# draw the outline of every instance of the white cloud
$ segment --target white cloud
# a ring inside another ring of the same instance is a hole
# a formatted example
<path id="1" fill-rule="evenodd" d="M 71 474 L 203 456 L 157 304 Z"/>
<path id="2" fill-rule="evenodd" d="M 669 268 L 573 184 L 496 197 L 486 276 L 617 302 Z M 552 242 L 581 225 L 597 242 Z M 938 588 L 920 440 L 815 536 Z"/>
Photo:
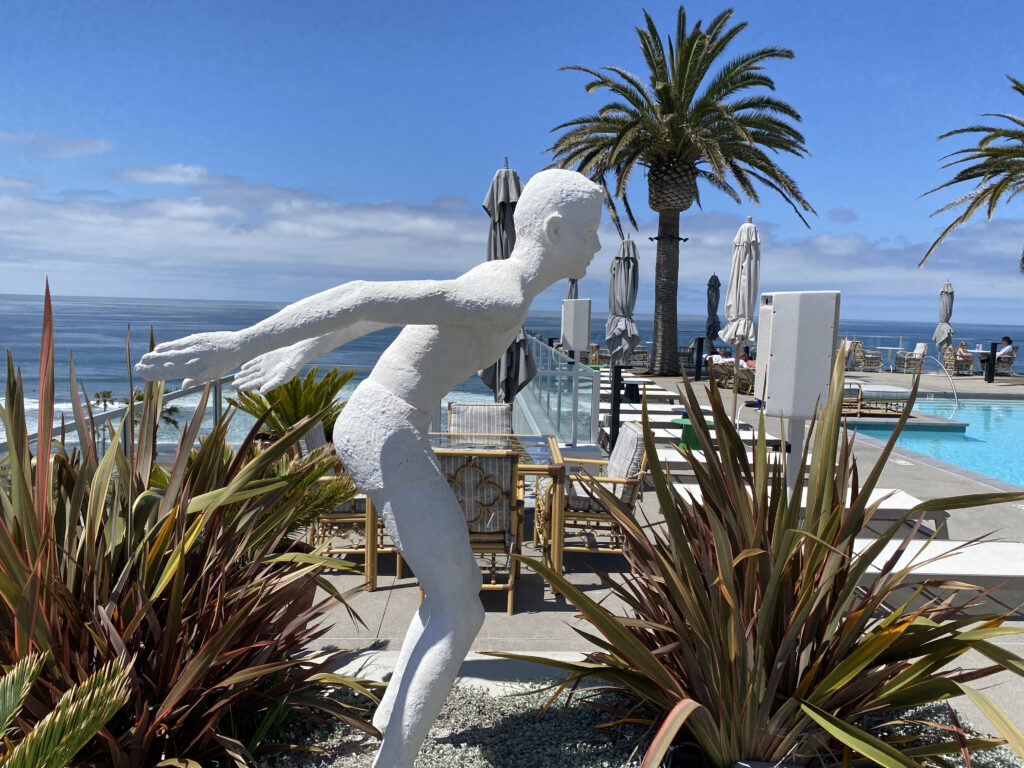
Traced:
<path id="1" fill-rule="evenodd" d="M 60 137 L 44 132 L 0 132 L 0 147 L 7 146 L 17 154 L 57 158 L 71 158 L 105 153 L 114 149 L 113 143 L 105 139 L 91 138 Z"/>
<path id="2" fill-rule="evenodd" d="M 0 188 L 20 190 L 29 190 L 39 187 L 40 183 L 35 181 L 14 177 L 0 175 Z"/>
<path id="3" fill-rule="evenodd" d="M 116 178 L 143 184 L 172 184 L 195 185 L 211 180 L 211 174 L 202 166 L 179 164 L 172 164 L 149 167 L 128 167 L 120 169 L 115 173 Z"/>
<path id="4" fill-rule="evenodd" d="M 113 199 L 98 191 L 43 200 L 25 189 L 0 192 L 0 280 L 6 292 L 38 293 L 47 274 L 55 293 L 240 299 L 291 300 L 351 279 L 449 278 L 459 274 L 484 259 L 488 220 L 477 204 L 444 197 L 425 207 L 399 203 L 339 204 L 311 193 L 212 174 L 199 166 L 171 165 L 121 170 L 143 183 L 190 185 L 187 197 L 153 196 L 128 201 Z M 761 291 L 839 289 L 845 318 L 930 319 L 936 311 L 938 290 L 948 277 L 958 293 L 954 317 L 962 322 L 1000 321 L 1021 325 L 1024 279 L 1016 271 L 1024 238 L 1024 220 L 1001 219 L 974 223 L 950 237 L 922 270 L 916 266 L 928 243 L 908 243 L 897 236 L 873 240 L 855 232 L 832 233 L 815 230 L 802 237 L 781 239 L 771 221 L 758 221 L 762 239 Z M 701 315 L 705 310 L 705 285 L 714 271 L 727 286 L 731 264 L 732 239 L 743 217 L 713 212 L 684 214 L 680 231 L 690 240 L 680 247 L 679 313 Z M 581 284 L 580 295 L 594 298 L 594 312 L 605 312 L 609 269 L 619 239 L 607 221 L 600 234 L 604 245 Z M 656 222 L 647 219 L 633 236 L 640 249 L 640 291 L 637 312 L 652 312 L 655 247 L 647 238 L 656 233 Z M 565 290 L 564 282 L 549 289 L 534 305 L 539 309 L 558 309 Z"/>

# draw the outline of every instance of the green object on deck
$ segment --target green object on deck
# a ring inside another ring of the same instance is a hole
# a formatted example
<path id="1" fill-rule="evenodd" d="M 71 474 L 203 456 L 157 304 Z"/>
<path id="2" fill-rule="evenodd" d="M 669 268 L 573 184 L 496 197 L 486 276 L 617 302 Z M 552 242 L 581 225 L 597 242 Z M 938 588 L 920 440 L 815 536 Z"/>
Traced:
<path id="1" fill-rule="evenodd" d="M 672 419 L 672 423 L 682 425 L 682 440 L 679 447 L 687 447 L 695 450 L 700 448 L 700 444 L 697 436 L 690 419 L 686 417 Z M 705 419 L 706 425 L 714 423 L 709 419 Z"/>

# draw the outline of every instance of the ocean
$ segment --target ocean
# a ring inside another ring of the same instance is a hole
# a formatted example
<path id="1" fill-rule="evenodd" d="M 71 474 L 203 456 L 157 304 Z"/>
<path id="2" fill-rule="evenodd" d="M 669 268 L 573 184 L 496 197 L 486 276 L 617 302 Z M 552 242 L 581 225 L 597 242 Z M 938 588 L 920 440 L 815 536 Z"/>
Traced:
<path id="1" fill-rule="evenodd" d="M 69 362 L 73 353 L 77 377 L 91 401 L 96 393 L 109 390 L 118 402 L 130 392 L 126 348 L 130 328 L 131 362 L 137 361 L 148 348 L 151 328 L 157 343 L 200 331 L 245 328 L 282 308 L 282 303 L 76 297 L 54 296 L 53 301 L 55 333 L 55 387 L 58 410 L 70 413 Z M 38 354 L 44 302 L 40 296 L 0 295 L 0 349 L 7 349 L 22 374 L 26 392 L 26 412 L 33 428 L 38 388 Z M 936 321 L 909 322 L 840 319 L 840 335 L 862 340 L 867 348 L 896 345 L 908 350 L 918 341 L 930 341 Z M 387 329 L 356 340 L 318 360 L 317 365 L 369 369 L 398 333 L 398 329 Z M 1017 340 L 1024 338 L 1024 326 L 957 324 L 954 310 L 955 341 L 966 340 L 970 348 L 979 343 L 985 347 L 1005 334 Z M 545 338 L 559 335 L 560 315 L 556 312 L 532 312 L 525 327 Z M 692 337 L 704 335 L 704 314 L 679 316 L 679 344 L 687 344 Z M 452 392 L 457 399 L 489 399 L 489 392 L 475 375 Z M 641 342 L 650 345 L 653 338 L 653 315 L 636 315 Z M 606 314 L 595 311 L 592 318 L 591 340 L 603 344 Z M 0 386 L 6 387 L 6 365 L 0 367 Z M 142 386 L 136 376 L 134 386 Z M 593 302 L 597 308 L 603 300 Z"/>

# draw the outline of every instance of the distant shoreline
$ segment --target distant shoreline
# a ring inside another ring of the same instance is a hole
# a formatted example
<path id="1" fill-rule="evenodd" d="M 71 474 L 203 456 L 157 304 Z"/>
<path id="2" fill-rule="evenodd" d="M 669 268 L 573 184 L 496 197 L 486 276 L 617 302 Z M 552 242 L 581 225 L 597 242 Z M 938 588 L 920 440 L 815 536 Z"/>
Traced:
<path id="1" fill-rule="evenodd" d="M 147 306 L 155 302 L 172 304 L 181 303 L 199 306 L 234 305 L 238 307 L 264 307 L 277 310 L 292 302 L 266 300 L 252 301 L 233 299 L 208 299 L 112 296 L 86 296 L 67 294 L 50 294 L 55 304 L 61 301 L 82 302 L 122 302 Z M 886 331 L 886 326 L 897 324 L 937 324 L 938 320 L 920 319 L 907 320 L 847 317 L 840 315 L 840 325 L 877 326 L 879 335 L 895 335 Z M 1024 325 L 1006 325 L 995 322 L 971 322 L 957 321 L 955 307 L 951 324 L 956 328 L 971 330 L 996 326 L 1003 327 L 1011 337 L 1024 339 Z M 23 301 L 37 299 L 41 310 L 43 294 L 12 294 L 0 293 L 0 303 L 6 299 Z M 602 308 L 605 303 L 603 297 L 592 299 L 592 319 L 607 319 L 607 310 Z M 705 314 L 680 314 L 678 316 L 681 326 L 704 321 Z M 527 316 L 548 319 L 560 317 L 559 310 L 531 310 Z M 636 312 L 633 316 L 638 320 L 653 321 L 653 312 Z M 725 315 L 723 286 L 723 296 L 718 314 L 724 325 Z M 936 297 L 936 315 L 938 302 Z"/>

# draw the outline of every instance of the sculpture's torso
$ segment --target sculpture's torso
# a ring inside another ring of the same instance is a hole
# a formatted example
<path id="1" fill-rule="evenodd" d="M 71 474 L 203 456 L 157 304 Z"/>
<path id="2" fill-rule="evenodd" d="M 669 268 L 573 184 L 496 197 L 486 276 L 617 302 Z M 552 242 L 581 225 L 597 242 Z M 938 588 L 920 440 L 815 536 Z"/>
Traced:
<path id="1" fill-rule="evenodd" d="M 482 319 L 477 325 L 408 325 L 381 356 L 368 379 L 396 395 L 412 406 L 430 413 L 434 411 L 445 394 L 478 371 L 494 363 L 502 354 L 515 337 L 525 317 L 525 310 L 516 314 L 511 325 L 501 321 L 500 326 Z M 508 313 L 498 313 L 508 320 Z"/>

